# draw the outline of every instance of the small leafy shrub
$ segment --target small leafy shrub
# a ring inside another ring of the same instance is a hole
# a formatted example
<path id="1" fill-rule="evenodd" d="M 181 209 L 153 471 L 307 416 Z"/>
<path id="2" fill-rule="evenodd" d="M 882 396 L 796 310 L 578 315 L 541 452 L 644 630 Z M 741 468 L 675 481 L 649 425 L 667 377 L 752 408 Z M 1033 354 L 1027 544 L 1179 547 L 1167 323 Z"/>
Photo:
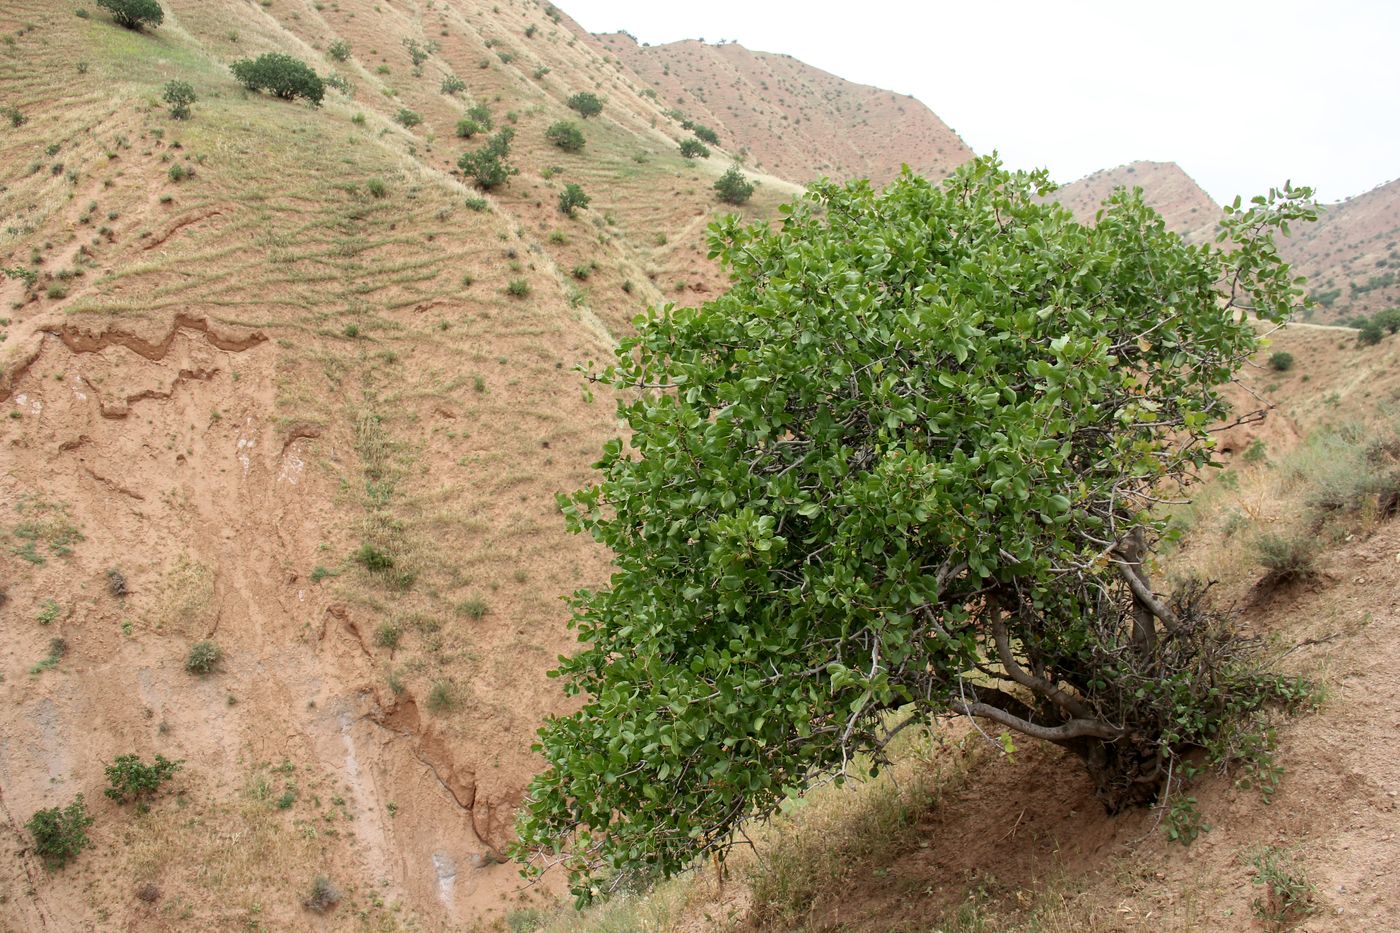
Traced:
<path id="1" fill-rule="evenodd" d="M 417 68 L 427 61 L 431 54 L 437 50 L 437 43 L 431 41 L 425 45 L 412 38 L 404 38 L 403 43 L 410 56 L 413 66 Z"/>
<path id="2" fill-rule="evenodd" d="M 1300 533 L 1290 534 L 1279 534 L 1271 532 L 1262 532 L 1253 540 L 1252 549 L 1257 562 L 1269 571 L 1264 582 L 1282 584 L 1314 576 L 1317 569 L 1317 548 L 1312 535 Z"/>
<path id="3" fill-rule="evenodd" d="M 551 125 L 545 132 L 546 139 L 557 147 L 567 152 L 575 153 L 581 151 L 585 145 L 585 138 L 580 128 L 574 123 L 567 121 L 560 121 Z"/>
<path id="4" fill-rule="evenodd" d="M 489 210 L 489 204 L 484 198 L 472 196 L 465 198 L 464 205 L 466 208 L 475 212 L 485 212 Z"/>
<path id="5" fill-rule="evenodd" d="M 9 106 L 4 108 L 0 108 L 0 115 L 7 119 L 13 128 L 17 128 L 23 125 L 27 120 L 24 114 L 15 106 Z"/>
<path id="6" fill-rule="evenodd" d="M 380 199 L 385 197 L 387 193 L 387 185 L 382 179 L 374 178 L 366 181 L 366 189 L 373 198 Z"/>
<path id="7" fill-rule="evenodd" d="M 127 581 L 120 569 L 116 568 L 109 568 L 106 572 L 108 591 L 113 597 L 122 598 L 129 594 L 129 589 Z"/>
<path id="8" fill-rule="evenodd" d="M 189 651 L 185 664 L 186 671 L 199 676 L 204 676 L 213 672 L 221 661 L 223 656 L 222 649 L 214 642 L 205 640 L 194 643 Z"/>
<path id="9" fill-rule="evenodd" d="M 1316 887 L 1307 880 L 1306 873 L 1289 856 L 1273 847 L 1266 847 L 1251 859 L 1255 872 L 1251 880 L 1253 884 L 1264 888 L 1263 894 L 1252 902 L 1254 915 L 1275 930 L 1283 930 L 1314 911 L 1313 899 Z"/>
<path id="10" fill-rule="evenodd" d="M 455 685 L 449 679 L 440 679 L 433 682 L 430 687 L 427 699 L 427 705 L 430 711 L 434 713 L 450 712 L 458 707 L 461 702 Z"/>
<path id="11" fill-rule="evenodd" d="M 319 105 L 324 97 L 325 84 L 315 71 L 303 62 L 291 56 L 281 53 L 266 53 L 253 60 L 246 59 L 235 62 L 230 67 L 235 77 L 247 89 L 255 92 L 265 91 L 283 100 L 305 99 L 314 105 Z"/>
<path id="12" fill-rule="evenodd" d="M 514 132 L 513 128 L 506 126 L 494 135 L 482 149 L 472 152 L 464 153 L 457 163 L 463 173 L 473 178 L 478 187 L 488 191 L 505 183 L 511 176 L 518 174 L 518 170 L 506 162 Z"/>
<path id="13" fill-rule="evenodd" d="M 465 601 L 459 605 L 458 610 L 473 620 L 480 620 L 486 615 L 488 608 L 486 602 L 478 598 L 473 598 Z"/>
<path id="14" fill-rule="evenodd" d="M 584 91 L 573 94 L 567 99 L 566 103 L 569 108 L 576 111 L 585 119 L 599 115 L 603 109 L 603 100 L 593 93 Z"/>
<path id="15" fill-rule="evenodd" d="M 191 106 L 198 98 L 192 85 L 187 82 L 178 80 L 173 80 L 164 84 L 163 93 L 163 99 L 169 106 L 169 111 L 172 118 L 182 120 L 187 119 L 191 113 Z"/>
<path id="16" fill-rule="evenodd" d="M 1372 346 L 1377 344 L 1384 338 L 1384 333 L 1380 325 L 1372 320 L 1364 323 L 1360 328 L 1358 334 L 1358 344 L 1362 346 Z"/>
<path id="17" fill-rule="evenodd" d="M 163 21 L 163 9 L 156 0 L 94 0 L 95 5 L 109 11 L 117 24 L 129 29 L 139 31 L 147 26 L 158 27 Z"/>
<path id="18" fill-rule="evenodd" d="M 36 615 L 36 620 L 40 624 L 46 626 L 51 624 L 63 616 L 63 611 L 61 605 L 55 600 L 49 599 L 43 603 L 40 610 Z"/>
<path id="19" fill-rule="evenodd" d="M 344 62 L 348 60 L 351 55 L 352 49 L 351 45 L 343 39 L 339 39 L 329 45 L 327 52 L 329 57 L 338 62 Z"/>
<path id="20" fill-rule="evenodd" d="M 690 128 L 695 137 L 705 143 L 716 146 L 719 146 L 719 138 L 716 132 L 712 129 L 706 126 L 699 124 L 693 124 Z"/>
<path id="21" fill-rule="evenodd" d="M 699 139 L 689 138 L 682 141 L 679 145 L 679 149 L 682 156 L 686 158 L 708 158 L 710 155 L 710 150 Z"/>
<path id="22" fill-rule="evenodd" d="M 481 132 L 483 128 L 477 121 L 464 117 L 457 122 L 455 130 L 457 136 L 461 138 L 465 138 L 469 139 Z"/>
<path id="23" fill-rule="evenodd" d="M 736 165 L 727 171 L 715 183 L 714 188 L 718 193 L 721 200 L 728 204 L 741 205 L 749 200 L 754 190 L 754 184 L 747 179 Z"/>
<path id="24" fill-rule="evenodd" d="M 1266 459 L 1267 453 L 1267 446 L 1262 438 L 1255 438 L 1246 449 L 1242 455 L 1242 461 L 1252 464 L 1262 462 Z"/>
<path id="25" fill-rule="evenodd" d="M 1384 329 L 1387 333 L 1394 334 L 1400 331 L 1400 307 L 1391 308 L 1378 312 L 1372 319 L 1376 325 Z"/>
<path id="26" fill-rule="evenodd" d="M 1275 371 L 1280 372 L 1285 372 L 1289 371 L 1293 368 L 1295 361 L 1293 355 L 1286 351 L 1277 351 L 1270 355 L 1268 362 L 1269 367 Z"/>
<path id="27" fill-rule="evenodd" d="M 341 75 L 337 74 L 328 74 L 323 79 L 326 86 L 336 89 L 349 98 L 353 98 L 355 90 L 354 85 L 348 79 Z"/>
<path id="28" fill-rule="evenodd" d="M 371 572 L 386 572 L 394 569 L 395 563 L 393 556 L 368 542 L 363 542 L 359 549 L 352 554 L 352 559 Z"/>
<path id="29" fill-rule="evenodd" d="M 455 95 L 466 90 L 466 83 L 454 74 L 448 74 L 442 80 L 440 87 L 441 94 Z"/>
<path id="30" fill-rule="evenodd" d="M 178 183 L 194 174 L 179 162 L 171 165 L 168 171 L 168 176 L 171 182 Z"/>
<path id="31" fill-rule="evenodd" d="M 577 209 L 588 207 L 591 199 L 577 183 L 568 183 L 561 192 L 559 198 L 559 210 L 566 215 L 572 217 Z"/>
<path id="32" fill-rule="evenodd" d="M 509 282 L 506 288 L 507 294 L 513 297 L 521 298 L 528 297 L 531 293 L 531 287 L 527 281 L 523 279 L 514 279 Z"/>
<path id="33" fill-rule="evenodd" d="M 477 104 L 467 109 L 466 113 L 466 117 L 476 122 L 482 131 L 488 131 L 494 128 L 493 118 L 489 109 L 485 105 Z"/>
<path id="34" fill-rule="evenodd" d="M 182 767 L 182 761 L 170 761 L 158 753 L 150 765 L 143 764 L 138 754 L 118 756 L 111 765 L 106 766 L 105 772 L 109 786 L 104 792 L 107 797 L 119 803 L 150 800 L 159 790 L 161 785 L 171 780 Z"/>
<path id="35" fill-rule="evenodd" d="M 378 646 L 386 648 L 392 651 L 399 647 L 401 640 L 401 629 L 393 623 L 385 622 L 380 625 L 376 631 L 375 641 Z"/>
<path id="36" fill-rule="evenodd" d="M 78 794 L 71 804 L 61 809 L 57 807 L 36 811 L 25 826 L 35 840 L 35 848 L 48 870 L 61 868 L 78 856 L 80 852 L 91 844 L 86 832 L 94 819 L 88 815 L 82 794 Z"/>
<path id="37" fill-rule="evenodd" d="M 317 913 L 326 913 L 332 909 L 339 903 L 343 896 L 340 890 L 325 876 L 318 876 L 314 881 L 309 896 L 302 902 L 305 909 Z"/>
<path id="38" fill-rule="evenodd" d="M 396 122 L 405 127 L 410 129 L 419 125 L 424 121 L 420 114 L 408 108 L 401 108 L 398 112 L 395 117 Z"/>

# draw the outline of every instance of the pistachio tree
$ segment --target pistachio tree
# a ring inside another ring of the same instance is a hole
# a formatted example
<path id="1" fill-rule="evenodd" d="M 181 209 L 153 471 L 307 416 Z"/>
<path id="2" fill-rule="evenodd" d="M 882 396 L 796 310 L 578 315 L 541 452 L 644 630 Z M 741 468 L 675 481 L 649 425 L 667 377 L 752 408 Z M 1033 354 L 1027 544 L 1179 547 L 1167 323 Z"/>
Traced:
<path id="1" fill-rule="evenodd" d="M 881 193 L 864 183 L 817 183 L 773 225 L 726 218 L 711 227 L 711 249 L 732 275 L 732 288 L 700 308 L 654 308 L 591 380 L 615 395 L 629 434 L 604 447 L 597 482 L 559 500 L 568 525 L 610 548 L 616 569 L 605 585 L 574 594 L 571 617 L 582 647 L 554 672 L 581 706 L 542 728 L 539 747 L 549 766 L 535 779 L 519 822 L 520 854 L 536 870 L 563 863 L 584 900 L 627 880 L 681 871 L 707 849 L 724 851 L 738 828 L 862 755 L 879 760 L 894 731 L 944 715 L 968 717 L 1009 743 L 1027 737 L 1060 745 L 1087 768 L 1108 811 L 1148 802 L 1171 790 L 1185 755 L 1202 748 L 1217 761 L 1234 752 L 1262 707 L 1293 695 L 1289 683 L 1267 674 L 1197 584 L 1169 594 L 1153 587 L 1151 553 L 1165 526 L 1156 504 L 1211 464 L 1210 426 L 1231 415 L 1222 390 L 1260 343 L 1259 322 L 1283 321 L 1303 292 L 1275 251 L 1272 235 L 1313 214 L 1309 190 L 1288 188 L 1226 209 L 1217 245 L 1192 245 L 1170 231 L 1137 191 L 1116 191 L 1089 226 L 1052 201 L 1046 174 L 1011 172 L 989 157 L 969 163 L 940 185 L 906 172 Z"/>

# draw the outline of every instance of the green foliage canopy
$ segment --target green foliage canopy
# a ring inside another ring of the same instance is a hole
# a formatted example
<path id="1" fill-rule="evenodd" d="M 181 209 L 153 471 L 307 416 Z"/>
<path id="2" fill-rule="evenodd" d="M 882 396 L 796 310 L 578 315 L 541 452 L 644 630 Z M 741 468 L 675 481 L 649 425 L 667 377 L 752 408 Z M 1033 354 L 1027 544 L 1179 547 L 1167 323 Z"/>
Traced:
<path id="1" fill-rule="evenodd" d="M 518 170 L 506 162 L 514 135 L 514 129 L 507 125 L 490 138 L 485 146 L 473 152 L 464 153 L 459 159 L 458 165 L 463 172 L 474 179 L 477 186 L 488 191 L 505 183 L 513 175 L 518 174 Z"/>
<path id="2" fill-rule="evenodd" d="M 585 119 L 599 115 L 603 110 L 603 100 L 592 92 L 579 92 L 570 96 L 567 100 L 567 106 L 577 112 Z"/>
<path id="3" fill-rule="evenodd" d="M 714 187 L 723 202 L 735 205 L 741 205 L 747 202 L 752 195 L 755 186 L 742 172 L 738 167 L 734 166 L 727 170 L 716 182 Z"/>
<path id="4" fill-rule="evenodd" d="M 580 128 L 574 123 L 567 121 L 560 121 L 551 125 L 545 132 L 546 139 L 562 150 L 573 153 L 579 152 L 584 148 L 586 140 Z"/>
<path id="5" fill-rule="evenodd" d="M 131 800 L 146 800 L 154 796 L 162 784 L 172 779 L 182 766 L 182 762 L 169 760 L 157 753 L 151 765 L 145 765 L 137 754 L 117 756 L 112 764 L 104 767 L 109 786 L 104 792 L 107 797 L 119 803 L 124 803 Z"/>
<path id="6" fill-rule="evenodd" d="M 694 138 L 687 138 L 679 143 L 679 150 L 681 155 L 686 158 L 708 158 L 710 154 L 710 150 L 699 140 Z"/>
<path id="7" fill-rule="evenodd" d="M 559 200 L 559 208 L 561 212 L 568 216 L 572 217 L 577 209 L 586 208 L 592 199 L 586 194 L 582 187 L 575 183 L 568 183 L 560 193 Z"/>
<path id="8" fill-rule="evenodd" d="M 266 91 L 282 99 L 291 100 L 301 97 L 318 106 L 324 97 L 325 87 L 323 80 L 304 62 L 282 53 L 266 53 L 255 59 L 237 61 L 230 66 L 234 75 L 243 86 L 252 91 Z"/>
<path id="9" fill-rule="evenodd" d="M 1045 174 L 1007 173 L 995 159 L 978 159 L 938 186 L 906 172 L 881 194 L 865 183 L 816 183 L 775 229 L 729 217 L 711 227 L 711 250 L 733 274 L 732 290 L 699 308 L 654 308 L 592 380 L 615 391 L 631 439 L 605 445 L 598 483 L 559 499 L 568 525 L 612 549 L 616 569 L 607 585 L 574 594 L 572 623 L 584 647 L 555 671 L 583 708 L 546 724 L 539 745 L 549 767 L 535 779 L 518 824 L 519 854 L 535 869 L 562 863 L 583 901 L 630 878 L 678 872 L 705 849 L 725 847 L 742 820 L 769 814 L 816 776 L 883 749 L 893 715 L 963 713 L 1111 761 L 1120 745 L 1148 756 L 1206 740 L 1220 717 L 1161 724 L 1162 696 L 1199 682 L 1199 669 L 1179 666 L 1153 680 L 1168 654 L 1145 649 L 1143 667 L 1128 669 L 1125 624 L 1135 609 L 1126 538 L 1162 527 L 1147 510 L 1154 491 L 1210 461 L 1207 425 L 1226 411 L 1219 389 L 1259 344 L 1247 315 L 1278 322 L 1302 292 L 1272 246 L 1272 231 L 1312 214 L 1305 188 L 1230 207 L 1222 229 L 1232 248 L 1187 245 L 1133 192 L 1116 192 L 1093 228 L 1038 196 L 1051 189 Z M 1264 693 L 1224 682 L 1209 712 L 1257 709 Z M 990 686 L 980 671 L 1027 687 L 1032 703 Z M 1184 630 L 1187 610 L 1160 610 Z"/>
<path id="10" fill-rule="evenodd" d="M 82 794 L 78 794 L 73 802 L 63 808 L 54 807 L 37 811 L 26 824 L 26 828 L 34 838 L 36 850 L 49 870 L 60 869 L 91 844 L 86 831 L 94 821 L 87 811 Z"/>
<path id="11" fill-rule="evenodd" d="M 126 28 L 139 31 L 146 26 L 158 27 L 163 21 L 164 12 L 157 0 L 93 0 L 98 7 L 108 10 L 116 23 Z"/>
<path id="12" fill-rule="evenodd" d="M 169 106 L 171 117 L 175 119 L 187 119 L 191 113 L 191 105 L 198 99 L 195 90 L 190 83 L 178 80 L 172 80 L 164 85 L 162 98 Z"/>

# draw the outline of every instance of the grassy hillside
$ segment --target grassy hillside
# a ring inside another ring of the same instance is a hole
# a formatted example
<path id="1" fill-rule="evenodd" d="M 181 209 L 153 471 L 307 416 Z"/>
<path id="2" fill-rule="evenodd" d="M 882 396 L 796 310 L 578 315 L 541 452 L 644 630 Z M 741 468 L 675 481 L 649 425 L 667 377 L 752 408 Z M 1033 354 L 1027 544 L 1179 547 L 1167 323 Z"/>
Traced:
<path id="1" fill-rule="evenodd" d="M 3 651 L 3 783 L 8 839 L 24 852 L 30 813 L 86 795 L 95 845 L 67 870 L 46 876 L 31 851 L 3 873 L 5 908 L 21 927 L 194 925 L 201 929 L 293 928 L 320 922 L 301 905 L 321 875 L 344 894 L 336 915 L 380 929 L 486 923 L 529 893 L 499 855 L 524 783 L 536 766 L 529 739 L 543 715 L 563 702 L 543 673 L 570 643 L 559 595 L 607 573 L 604 554 L 562 533 L 552 494 L 579 485 L 613 425 L 609 403 L 587 404 L 573 365 L 609 352 L 616 331 L 646 304 L 715 289 L 719 276 L 704 256 L 704 223 L 723 208 L 710 188 L 722 165 L 683 161 L 654 105 L 541 5 L 172 2 L 160 29 L 131 33 L 94 7 L 21 2 L 0 13 L 0 99 L 20 116 L 3 127 L 0 264 L 7 269 L 0 380 L 6 465 L 0 485 L 4 612 L 15 628 Z M 266 51 L 284 51 L 348 82 L 318 109 L 243 91 L 226 65 Z M 486 195 L 454 173 L 458 155 L 483 141 L 458 139 L 454 127 L 473 104 L 517 130 L 511 158 L 520 174 Z M 127 752 L 185 761 L 171 793 L 140 815 L 103 799 L 103 765 Z M 562 100 L 582 88 L 607 95 L 580 155 L 553 148 L 543 129 L 572 115 Z M 160 99 L 165 81 L 188 80 L 199 94 L 190 121 L 173 120 Z M 796 189 L 762 176 L 748 212 L 761 217 Z M 183 669 L 192 644 L 216 642 L 223 661 L 204 677 Z M 565 181 L 582 184 L 594 203 L 571 219 L 555 203 Z M 437 45 L 416 71 L 406 41 Z M 395 119 L 405 107 L 423 118 L 410 129 Z M 344 62 L 328 54 L 338 40 L 351 48 Z M 445 94 L 449 73 L 467 88 Z"/>

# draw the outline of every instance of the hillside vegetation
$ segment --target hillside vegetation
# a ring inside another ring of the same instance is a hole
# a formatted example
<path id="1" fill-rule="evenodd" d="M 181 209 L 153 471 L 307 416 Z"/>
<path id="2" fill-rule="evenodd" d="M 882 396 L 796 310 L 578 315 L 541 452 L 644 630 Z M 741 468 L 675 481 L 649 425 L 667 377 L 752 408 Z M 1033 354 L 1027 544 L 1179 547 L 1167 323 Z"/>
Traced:
<path id="1" fill-rule="evenodd" d="M 972 154 L 922 103 L 732 44 L 641 49 L 624 36 L 593 37 L 543 0 L 160 0 L 161 17 L 127 29 L 106 3 L 12 0 L 0 8 L 0 611 L 0 834 L 11 856 L 0 867 L 0 930 L 527 930 L 544 924 L 601 929 L 1056 929 L 1161 929 L 1160 923 L 1227 929 L 1249 913 L 1251 860 L 1261 846 L 1296 859 L 1317 890 L 1306 922 L 1373 930 L 1397 909 L 1384 878 L 1400 860 L 1389 826 L 1400 781 L 1385 746 L 1396 726 L 1392 592 L 1400 544 L 1379 487 L 1355 481 L 1392 451 L 1383 428 L 1397 394 L 1394 337 L 1360 349 L 1351 329 L 1290 327 L 1272 337 L 1295 361 L 1283 371 L 1258 358 L 1253 387 L 1278 407 L 1223 439 L 1230 465 L 1177 520 L 1185 536 L 1162 570 L 1214 572 L 1288 670 L 1323 684 L 1322 711 L 1279 727 L 1283 780 L 1269 808 L 1219 776 L 1200 791 L 1202 813 L 1219 827 L 1185 850 L 1162 841 L 1151 810 L 1110 821 L 1047 751 L 1005 755 L 959 723 L 906 732 L 896 768 L 852 793 L 819 792 L 756 836 L 757 851 L 734 861 L 727 883 L 706 872 L 577 916 L 557 875 L 527 886 L 506 858 L 517 810 L 542 761 L 530 747 L 545 716 L 572 708 L 547 671 L 576 646 L 562 594 L 609 580 L 610 554 L 564 529 L 554 494 L 587 484 L 604 443 L 621 432 L 609 393 L 591 400 L 575 365 L 609 356 L 647 306 L 699 304 L 729 287 L 704 238 L 721 215 L 769 221 L 818 174 L 891 177 L 904 162 L 937 180 Z M 1357 280 L 1388 256 L 1394 185 L 1329 215 L 1299 242 L 1315 244 L 1314 279 Z M 1268 571 L 1244 544 L 1268 533 L 1318 544 L 1288 583 L 1253 589 Z M 305 64 L 320 81 L 283 100 L 274 74 L 241 83 L 230 66 L 274 54 Z M 1170 170 L 1144 170 L 1172 224 L 1197 231 L 1205 207 Z M 1313 501 L 1321 477 L 1354 493 L 1336 509 Z M 1052 787 L 1046 808 L 1025 813 L 1025 782 Z M 1373 314 L 1395 293 L 1377 285 L 1358 306 Z"/>

